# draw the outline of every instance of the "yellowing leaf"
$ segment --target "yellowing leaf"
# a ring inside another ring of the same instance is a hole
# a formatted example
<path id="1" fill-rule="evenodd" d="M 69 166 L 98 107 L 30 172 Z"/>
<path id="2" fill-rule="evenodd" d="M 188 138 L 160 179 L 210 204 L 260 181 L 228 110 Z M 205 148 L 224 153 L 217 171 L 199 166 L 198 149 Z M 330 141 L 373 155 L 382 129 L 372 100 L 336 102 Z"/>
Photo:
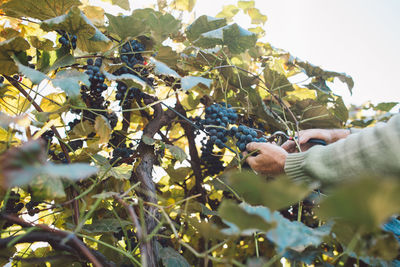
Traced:
<path id="1" fill-rule="evenodd" d="M 8 131 L 2 128 L 0 128 L 0 153 L 1 153 L 11 146 L 15 146 L 19 144 L 20 142 L 20 140 L 15 137 L 14 133 L 11 132 L 11 130 Z"/>
<path id="2" fill-rule="evenodd" d="M 112 5 L 116 5 L 122 8 L 122 9 L 129 10 L 130 8 L 129 0 L 102 0 L 100 1 L 111 3 Z"/>
<path id="3" fill-rule="evenodd" d="M 288 101 L 289 100 L 298 100 L 311 99 L 315 99 L 316 97 L 316 92 L 307 88 L 303 88 L 296 85 L 294 85 L 292 86 L 296 89 L 294 91 L 290 91 L 286 92 Z"/>
<path id="4" fill-rule="evenodd" d="M 15 96 L 11 96 L 7 95 L 0 99 L 0 109 L 10 115 L 18 115 L 24 112 L 29 108 L 31 104 L 25 97 L 19 95 Z"/>
<path id="5" fill-rule="evenodd" d="M 104 143 L 108 143 L 108 142 L 110 139 L 111 132 L 112 130 L 110 125 L 107 119 L 103 116 L 97 116 L 95 122 L 95 127 L 94 125 L 97 134 L 100 138 L 99 142 L 100 144 Z"/>
<path id="6" fill-rule="evenodd" d="M 239 11 L 240 10 L 237 6 L 233 5 L 225 5 L 224 7 L 223 5 L 223 10 L 215 16 L 218 18 L 224 18 L 230 21 Z"/>
<path id="7" fill-rule="evenodd" d="M 104 9 L 100 7 L 96 6 L 85 6 L 83 9 L 84 14 L 85 14 L 90 21 L 95 25 L 100 26 L 104 25 Z"/>
<path id="8" fill-rule="evenodd" d="M 176 9 L 184 11 L 189 11 L 190 13 L 193 9 L 196 3 L 196 0 L 174 0 L 174 1 L 171 5 Z"/>
<path id="9" fill-rule="evenodd" d="M 255 8 L 251 8 L 247 10 L 247 11 L 251 19 L 251 23 L 254 24 L 264 24 L 267 20 L 267 16 L 260 13 L 259 9 Z"/>
<path id="10" fill-rule="evenodd" d="M 40 104 L 40 106 L 44 112 L 51 112 L 55 111 L 59 109 L 64 105 L 66 101 L 66 97 L 65 93 L 52 93 L 43 98 Z"/>
<path id="11" fill-rule="evenodd" d="M 238 1 L 238 7 L 244 10 L 244 11 L 248 11 L 247 10 L 255 7 L 255 1 L 253 0 L 249 1 L 245 1 L 242 0 Z"/>

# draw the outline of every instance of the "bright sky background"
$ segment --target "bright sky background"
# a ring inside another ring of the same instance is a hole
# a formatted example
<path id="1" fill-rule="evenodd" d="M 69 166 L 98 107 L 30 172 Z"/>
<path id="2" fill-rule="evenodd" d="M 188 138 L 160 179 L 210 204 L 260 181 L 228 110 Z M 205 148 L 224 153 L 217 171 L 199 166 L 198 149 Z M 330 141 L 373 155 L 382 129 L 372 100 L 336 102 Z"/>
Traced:
<path id="1" fill-rule="evenodd" d="M 343 96 L 346 103 L 360 104 L 366 101 L 370 100 L 374 103 L 385 101 L 400 101 L 400 90 L 398 82 L 400 71 L 397 65 L 400 61 L 400 15 L 400 0 L 276 0 L 256 0 L 256 7 L 269 18 L 264 27 L 266 31 L 266 40 L 276 47 L 286 50 L 296 57 L 329 70 L 347 73 L 352 76 L 355 82 L 352 97 L 348 92 L 345 85 L 337 81 L 331 87 L 335 93 Z M 237 0 L 197 0 L 195 11 L 197 17 L 204 14 L 214 16 L 220 11 L 223 5 L 236 4 Z M 157 1 L 151 0 L 131 0 L 131 8 L 139 8 L 152 4 Z M 247 27 L 249 22 L 239 15 L 236 20 L 242 27 Z M 105 11 L 110 12 L 110 8 Z"/>

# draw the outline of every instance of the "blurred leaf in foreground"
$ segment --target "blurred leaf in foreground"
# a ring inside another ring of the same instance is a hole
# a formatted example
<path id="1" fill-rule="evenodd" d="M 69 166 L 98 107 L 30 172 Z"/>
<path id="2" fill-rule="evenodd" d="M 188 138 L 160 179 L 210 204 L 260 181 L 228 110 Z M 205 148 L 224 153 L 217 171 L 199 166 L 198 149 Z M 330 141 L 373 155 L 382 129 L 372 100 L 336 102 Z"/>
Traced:
<path id="1" fill-rule="evenodd" d="M 318 246 L 330 232 L 331 228 L 331 224 L 329 223 L 314 229 L 309 227 L 298 221 L 291 221 L 283 217 L 279 212 L 275 211 L 273 212 L 266 207 L 258 206 L 251 206 L 245 203 L 238 205 L 229 202 L 226 206 L 223 201 L 219 212 L 223 211 L 222 215 L 225 224 L 227 224 L 230 228 L 223 229 L 222 232 L 228 235 L 239 235 L 237 234 L 250 235 L 263 230 L 257 228 L 260 223 L 253 221 L 249 215 L 256 216 L 257 221 L 261 219 L 266 223 L 270 225 L 276 225 L 276 227 L 266 231 L 265 236 L 272 242 L 276 244 L 278 252 L 283 253 L 286 249 L 291 249 L 299 252 L 304 250 L 310 246 Z M 239 228 L 238 221 L 247 221 Z M 244 228 L 248 229 L 244 231 L 240 231 Z M 228 207 L 227 212 L 224 210 Z"/>
<path id="2" fill-rule="evenodd" d="M 297 184 L 285 177 L 279 177 L 273 181 L 267 182 L 265 177 L 258 175 L 253 172 L 237 172 L 230 175 L 228 179 L 230 186 L 248 203 L 254 205 L 263 205 L 273 210 L 277 210 L 288 207 L 293 204 L 303 199 L 311 193 L 311 189 L 307 186 L 303 184 Z"/>
<path id="3" fill-rule="evenodd" d="M 325 219 L 335 218 L 340 221 L 349 223 L 364 230 L 373 230 L 378 228 L 392 215 L 400 212 L 400 182 L 395 179 L 386 179 L 382 177 L 368 177 L 352 182 L 343 184 L 332 192 L 330 192 L 328 197 L 320 203 L 320 207 L 316 212 L 320 218 Z"/>

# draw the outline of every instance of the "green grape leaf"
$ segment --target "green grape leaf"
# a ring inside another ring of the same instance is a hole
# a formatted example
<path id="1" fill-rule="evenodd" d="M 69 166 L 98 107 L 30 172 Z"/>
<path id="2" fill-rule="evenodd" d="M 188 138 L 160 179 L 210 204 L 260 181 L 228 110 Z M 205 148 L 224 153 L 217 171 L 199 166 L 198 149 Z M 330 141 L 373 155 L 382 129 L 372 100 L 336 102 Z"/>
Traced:
<path id="1" fill-rule="evenodd" d="M 159 255 L 165 267 L 189 267 L 191 266 L 182 255 L 180 255 L 177 251 L 170 247 L 162 247 L 159 252 Z"/>
<path id="2" fill-rule="evenodd" d="M 106 14 L 109 21 L 108 31 L 120 39 L 124 40 L 128 38 L 133 38 L 143 34 L 147 32 L 147 28 L 146 21 L 142 18 L 138 17 L 133 14 L 129 16 L 114 16 L 110 14 Z M 133 24 L 136 27 L 132 27 Z"/>
<path id="3" fill-rule="evenodd" d="M 267 106 L 262 99 L 259 93 L 255 89 L 251 88 L 246 88 L 247 90 L 249 99 L 251 104 L 252 112 L 267 122 L 268 124 L 276 129 L 284 130 L 284 126 L 276 120 L 274 115 L 270 110 L 271 106 Z"/>
<path id="4" fill-rule="evenodd" d="M 292 85 L 288 80 L 284 74 L 280 73 L 277 71 L 273 70 L 267 66 L 264 69 L 264 77 L 265 83 L 270 91 L 277 91 L 279 90 L 282 94 L 287 91 L 293 91 L 294 89 Z"/>
<path id="5" fill-rule="evenodd" d="M 178 32 L 181 26 L 181 22 L 169 13 L 163 14 L 160 12 L 156 12 L 153 10 L 146 9 L 142 11 L 141 16 L 146 16 L 147 19 L 146 22 L 148 25 L 152 38 L 160 44 L 171 35 L 172 35 Z"/>
<path id="6" fill-rule="evenodd" d="M 80 82 L 81 82 L 87 85 L 90 85 L 89 77 L 86 74 L 73 69 L 66 69 L 68 70 L 63 70 L 57 73 L 55 79 L 52 80 L 52 82 L 55 87 L 59 87 L 64 91 L 65 91 L 67 95 L 71 97 L 78 96 L 80 93 Z"/>
<path id="7" fill-rule="evenodd" d="M 96 131 L 96 133 L 100 138 L 99 143 L 101 144 L 108 143 L 109 139 L 110 140 L 112 129 L 108 121 L 104 116 L 101 115 L 96 117 L 94 127 Z"/>
<path id="8" fill-rule="evenodd" d="M 42 199 L 56 199 L 65 198 L 66 196 L 65 189 L 64 191 L 64 186 L 60 178 L 48 177 L 50 176 L 44 175 L 38 175 L 34 177 L 33 177 L 29 184 L 32 189 L 32 192 L 35 196 L 35 198 Z"/>
<path id="9" fill-rule="evenodd" d="M 57 69 L 60 68 L 64 67 L 69 66 L 75 63 L 75 58 L 70 54 L 65 54 L 57 58 L 51 66 L 48 71 L 52 71 Z"/>
<path id="10" fill-rule="evenodd" d="M 30 47 L 28 42 L 23 38 L 18 36 L 19 37 L 14 37 L 10 39 L 0 42 L 0 73 L 7 75 L 11 75 L 18 72 L 18 67 L 12 57 L 13 53 L 27 50 Z"/>
<path id="11" fill-rule="evenodd" d="M 87 178 L 97 173 L 99 169 L 86 163 L 81 163 L 59 164 L 50 164 L 50 163 L 41 167 L 40 170 L 44 175 L 55 178 L 65 178 L 71 180 L 79 180 Z"/>
<path id="12" fill-rule="evenodd" d="M 167 38 L 172 34 L 178 32 L 180 25 L 180 21 L 176 19 L 170 14 L 162 14 L 162 13 L 149 8 L 144 9 L 135 9 L 130 16 L 114 16 L 109 14 L 105 14 L 109 20 L 109 24 L 108 29 L 117 36 L 122 39 L 133 38 L 146 33 L 150 33 L 151 37 L 160 44 Z M 132 27 L 133 24 L 136 27 Z"/>
<path id="13" fill-rule="evenodd" d="M 45 74 L 39 71 L 26 66 L 20 63 L 16 57 L 14 55 L 13 58 L 15 62 L 18 67 L 20 73 L 27 77 L 33 84 L 40 84 L 43 80 L 47 79 L 48 81 L 50 78 L 45 75 Z"/>
<path id="14" fill-rule="evenodd" d="M 53 164 L 47 161 L 45 150 L 43 146 L 43 142 L 35 140 L 37 141 L 29 141 L 21 146 L 10 149 L 5 153 L 1 155 L 2 163 L 0 170 L 2 174 L 0 177 L 1 183 L 4 187 L 8 187 L 10 185 L 22 185 L 27 184 L 37 177 L 45 177 L 51 179 L 66 178 L 72 180 L 78 180 L 86 178 L 97 173 L 97 168 L 85 163 L 57 164 Z"/>
<path id="15" fill-rule="evenodd" d="M 204 33 L 202 33 L 198 39 L 194 41 L 194 45 L 204 48 L 212 48 L 218 45 L 226 45 L 233 54 L 239 54 L 250 48 L 255 46 L 257 38 L 257 35 L 245 29 L 235 23 Z"/>
<path id="16" fill-rule="evenodd" d="M 175 71 L 169 67 L 169 66 L 162 62 L 158 61 L 153 58 L 152 57 L 150 61 L 154 66 L 154 70 L 155 74 L 160 75 L 164 75 L 173 77 L 177 78 L 181 78 L 181 76 Z"/>
<path id="17" fill-rule="evenodd" d="M 54 44 L 52 40 L 46 39 L 42 40 L 40 39 L 36 36 L 30 36 L 29 38 L 31 45 L 37 49 L 41 50 L 50 51 L 55 50 Z"/>
<path id="18" fill-rule="evenodd" d="M 167 172 L 172 182 L 183 182 L 188 175 L 191 171 L 191 168 L 187 167 L 182 167 L 175 169 L 171 164 L 165 171 Z"/>
<path id="19" fill-rule="evenodd" d="M 223 219 L 232 223 L 245 233 L 249 231 L 253 232 L 256 230 L 267 231 L 276 225 L 273 223 L 269 223 L 262 218 L 262 217 L 257 214 L 253 214 L 249 213 L 244 209 L 240 207 L 232 201 L 228 200 L 224 200 L 220 205 L 218 212 L 219 216 Z"/>
<path id="20" fill-rule="evenodd" d="M 373 105 L 373 110 L 377 111 L 380 110 L 378 111 L 388 112 L 392 109 L 397 105 L 400 103 L 398 102 L 382 102 L 378 104 L 374 106 Z"/>
<path id="21" fill-rule="evenodd" d="M 55 56 L 54 57 L 55 53 L 54 51 L 49 52 L 45 51 L 42 51 L 40 55 L 38 53 L 37 60 L 36 69 L 45 73 L 48 73 L 48 69 L 50 65 L 52 60 Z"/>
<path id="22" fill-rule="evenodd" d="M 103 180 L 108 179 L 106 178 L 112 177 L 118 180 L 129 180 L 131 176 L 133 167 L 132 165 L 124 164 L 120 164 L 122 165 L 113 168 L 107 160 L 106 163 L 99 165 L 99 171 L 98 176 Z"/>
<path id="23" fill-rule="evenodd" d="M 184 151 L 180 147 L 166 144 L 166 148 L 168 149 L 175 159 L 179 160 L 177 161 L 183 162 L 188 157 Z"/>
<path id="24" fill-rule="evenodd" d="M 320 207 L 316 212 L 319 217 L 323 219 L 337 218 L 341 222 L 356 226 L 364 230 L 370 231 L 378 228 L 392 215 L 400 212 L 400 196 L 398 193 L 400 189 L 400 183 L 394 179 L 386 179 L 383 177 L 367 177 L 350 182 L 343 185 L 333 191 L 320 203 Z"/>
<path id="25" fill-rule="evenodd" d="M 62 15 L 69 11 L 72 7 L 81 5 L 80 0 L 54 0 L 50 1 L 46 0 L 11 0 L 1 5 L 1 8 L 6 15 L 13 17 L 29 17 L 41 20 L 45 20 Z"/>
<path id="26" fill-rule="evenodd" d="M 333 72 L 331 71 L 326 71 L 321 68 L 317 66 L 315 66 L 307 62 L 304 62 L 297 59 L 296 59 L 292 62 L 296 65 L 301 68 L 306 75 L 310 77 L 319 77 L 323 79 L 323 80 L 327 80 L 333 78 L 338 78 L 341 82 L 346 83 L 347 86 L 350 92 L 351 93 L 352 93 L 352 89 L 354 86 L 354 82 L 351 76 L 348 75 L 344 73 Z M 309 88 L 312 89 L 316 89 L 314 88 Z"/>
<path id="27" fill-rule="evenodd" d="M 305 86 L 308 88 L 314 90 L 318 90 L 324 93 L 329 94 L 332 92 L 330 88 L 327 85 L 325 80 L 320 77 L 314 77 L 311 82 Z"/>
<path id="28" fill-rule="evenodd" d="M 181 79 L 181 85 L 182 89 L 186 91 L 191 89 L 199 84 L 202 84 L 208 87 L 209 88 L 211 87 L 212 81 L 211 79 L 201 78 L 203 77 L 187 76 L 186 76 Z"/>
<path id="29" fill-rule="evenodd" d="M 99 169 L 98 176 L 99 178 L 103 180 L 112 177 L 119 180 L 127 180 L 130 178 L 132 169 L 132 165 L 123 164 L 117 167 L 112 167 L 112 166 L 109 161 L 104 157 L 98 154 L 97 154 L 92 157 L 95 159 L 95 162 Z M 105 194 L 105 192 L 104 192 L 100 194 Z"/>
<path id="30" fill-rule="evenodd" d="M 308 186 L 301 184 L 297 184 L 286 177 L 280 177 L 268 183 L 264 177 L 257 175 L 253 172 L 247 171 L 249 172 L 236 172 L 229 175 L 228 181 L 232 188 L 248 203 L 254 205 L 262 205 L 274 210 L 278 210 L 285 208 L 302 200 L 313 191 Z"/>
<path id="31" fill-rule="evenodd" d="M 176 66 L 177 63 L 180 58 L 179 56 L 171 47 L 167 46 L 161 46 L 158 50 L 155 59 L 164 63 L 172 67 Z"/>
<path id="32" fill-rule="evenodd" d="M 222 18 L 216 18 L 204 15 L 203 15 L 198 18 L 190 25 L 187 27 L 185 32 L 188 39 L 193 42 L 194 41 L 199 38 L 199 37 L 202 33 L 209 32 L 209 31 L 217 29 L 226 25 L 226 19 Z"/>
<path id="33" fill-rule="evenodd" d="M 193 9 L 196 3 L 196 0 L 174 0 L 171 4 L 171 6 L 178 10 L 191 12 Z"/>
<path id="34" fill-rule="evenodd" d="M 223 229 L 222 232 L 229 235 L 236 235 L 240 233 L 244 235 L 251 235 L 260 230 L 262 230 L 250 225 L 246 231 L 242 231 L 235 224 L 235 222 L 240 216 L 255 215 L 262 219 L 267 224 L 275 227 L 266 231 L 265 236 L 276 245 L 276 248 L 279 253 L 283 253 L 285 250 L 290 249 L 300 252 L 304 250 L 309 246 L 313 246 L 317 247 L 323 241 L 325 237 L 329 235 L 332 227 L 331 223 L 328 223 L 318 228 L 311 228 L 298 221 L 291 221 L 285 218 L 277 211 L 270 211 L 267 207 L 259 206 L 251 206 L 243 202 L 238 206 L 237 204 L 231 203 L 231 206 L 236 205 L 236 208 L 233 209 L 234 212 L 237 208 L 244 210 L 239 213 L 232 212 L 224 219 L 224 223 L 227 224 L 230 228 Z M 246 220 L 246 217 L 245 217 L 240 220 Z"/>
<path id="35" fill-rule="evenodd" d="M 42 21 L 41 26 L 42 30 L 49 31 L 62 30 L 77 36 L 77 47 L 83 51 L 92 52 L 106 51 L 111 47 L 111 42 L 104 34 L 100 32 L 78 7 L 73 7 L 67 14 L 57 17 Z"/>

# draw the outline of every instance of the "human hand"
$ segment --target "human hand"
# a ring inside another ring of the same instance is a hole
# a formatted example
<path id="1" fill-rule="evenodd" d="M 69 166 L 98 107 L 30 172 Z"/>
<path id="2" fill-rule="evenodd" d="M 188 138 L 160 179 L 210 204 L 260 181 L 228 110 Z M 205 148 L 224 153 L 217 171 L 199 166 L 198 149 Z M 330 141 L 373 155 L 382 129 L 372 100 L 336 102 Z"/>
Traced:
<path id="1" fill-rule="evenodd" d="M 258 154 L 254 156 L 249 156 L 246 161 L 254 171 L 265 174 L 272 175 L 278 175 L 284 173 L 284 167 L 286 159 L 288 152 L 279 146 L 275 144 L 269 143 L 260 143 L 252 142 L 246 145 L 247 151 L 259 150 Z M 247 157 L 248 152 L 244 152 L 243 155 Z"/>
<path id="2" fill-rule="evenodd" d="M 314 145 L 307 142 L 312 138 L 324 140 L 328 144 L 334 143 L 340 139 L 345 138 L 350 134 L 350 131 L 346 129 L 308 129 L 300 131 L 297 137 L 297 140 L 300 146 L 301 151 L 306 151 Z M 291 140 L 287 140 L 281 147 L 287 151 L 287 152 L 292 153 L 297 151 L 297 147 L 295 141 Z"/>

